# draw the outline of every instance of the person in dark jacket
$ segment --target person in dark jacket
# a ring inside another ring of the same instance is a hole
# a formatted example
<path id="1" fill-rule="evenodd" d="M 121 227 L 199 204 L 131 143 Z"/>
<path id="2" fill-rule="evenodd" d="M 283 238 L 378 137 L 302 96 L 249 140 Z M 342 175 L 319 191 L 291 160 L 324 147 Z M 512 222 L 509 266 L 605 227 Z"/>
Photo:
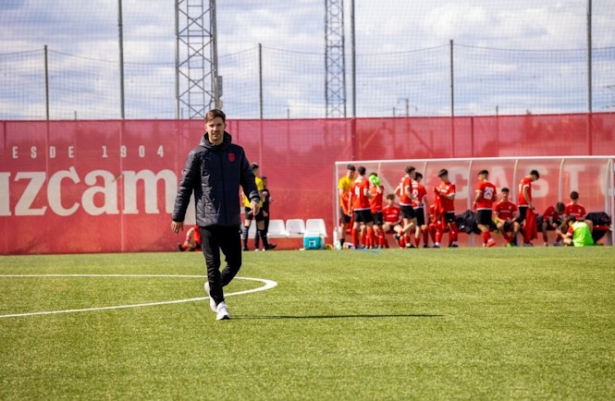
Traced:
<path id="1" fill-rule="evenodd" d="M 222 111 L 215 109 L 206 113 L 205 124 L 206 132 L 202 138 L 200 144 L 188 154 L 176 197 L 171 226 L 171 230 L 177 234 L 184 227 L 183 223 L 191 195 L 194 193 L 196 212 L 196 222 L 201 235 L 201 244 L 207 268 L 208 280 L 205 284 L 205 289 L 210 298 L 210 307 L 217 315 L 217 320 L 230 319 L 222 288 L 229 284 L 242 266 L 242 251 L 239 227 L 241 223 L 240 213 L 239 188 L 241 186 L 245 195 L 250 201 L 252 209 L 258 214 L 260 198 L 255 183 L 255 177 L 242 147 L 232 143 L 232 136 L 226 132 L 226 116 Z M 227 265 L 220 273 L 220 250 L 224 253 Z"/>

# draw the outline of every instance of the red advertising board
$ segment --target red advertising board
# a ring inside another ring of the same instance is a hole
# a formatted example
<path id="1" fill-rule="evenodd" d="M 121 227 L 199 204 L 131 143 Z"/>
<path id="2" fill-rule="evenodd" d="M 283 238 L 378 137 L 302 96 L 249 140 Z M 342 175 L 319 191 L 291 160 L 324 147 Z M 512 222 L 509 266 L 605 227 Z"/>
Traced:
<path id="1" fill-rule="evenodd" d="M 200 140 L 204 125 L 199 121 L 6 121 L 0 122 L 0 254 L 160 251 L 170 250 L 183 239 L 170 232 L 169 225 L 177 185 L 186 155 Z M 330 233 L 334 224 L 335 198 L 335 162 L 342 160 L 366 160 L 589 155 L 615 155 L 615 112 L 591 115 L 568 115 L 481 117 L 439 118 L 419 118 L 299 120 L 229 120 L 227 129 L 234 141 L 245 148 L 249 160 L 261 164 L 261 173 L 267 176 L 273 199 L 272 219 L 325 218 Z M 593 167 L 588 170 L 567 170 L 570 175 L 563 193 L 578 185 L 583 197 L 599 199 L 590 194 L 600 190 L 585 175 L 596 173 Z M 548 191 L 539 207 L 558 201 L 560 189 Z M 550 172 L 558 168 L 550 161 L 542 163 Z"/>

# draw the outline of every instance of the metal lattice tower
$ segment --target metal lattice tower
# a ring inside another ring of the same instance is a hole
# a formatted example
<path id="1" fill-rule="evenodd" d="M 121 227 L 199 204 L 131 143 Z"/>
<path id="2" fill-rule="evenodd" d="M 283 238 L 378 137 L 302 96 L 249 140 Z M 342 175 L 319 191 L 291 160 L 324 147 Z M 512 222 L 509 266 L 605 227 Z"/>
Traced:
<path id="1" fill-rule="evenodd" d="M 346 117 L 345 45 L 344 32 L 344 4 L 343 0 L 325 0 L 325 40 L 326 44 L 325 55 L 325 68 L 326 76 L 325 80 L 326 114 L 327 118 Z"/>
<path id="2" fill-rule="evenodd" d="M 176 0 L 176 118 L 203 119 L 208 110 L 215 108 L 221 108 L 222 80 L 218 74 L 217 61 L 216 8 L 216 0 Z"/>

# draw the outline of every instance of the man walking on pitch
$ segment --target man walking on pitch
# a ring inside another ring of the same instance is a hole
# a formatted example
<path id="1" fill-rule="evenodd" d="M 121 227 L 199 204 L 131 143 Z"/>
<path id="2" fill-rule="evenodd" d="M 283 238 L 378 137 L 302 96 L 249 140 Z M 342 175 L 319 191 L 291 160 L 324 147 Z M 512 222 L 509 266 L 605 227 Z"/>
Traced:
<path id="1" fill-rule="evenodd" d="M 215 109 L 207 113 L 205 119 L 206 132 L 202 138 L 200 144 L 188 154 L 176 197 L 170 230 L 176 233 L 183 229 L 185 215 L 192 193 L 195 198 L 196 220 L 201 236 L 202 248 L 207 268 L 208 281 L 204 285 L 210 299 L 210 306 L 217 316 L 217 320 L 230 319 L 222 288 L 229 284 L 242 266 L 242 250 L 239 229 L 241 223 L 239 198 L 238 194 L 240 185 L 245 195 L 250 201 L 252 211 L 258 215 L 260 198 L 255 182 L 255 177 L 242 147 L 232 143 L 232 137 L 226 131 L 226 116 L 222 111 Z M 220 273 L 220 250 L 225 254 L 227 265 Z"/>

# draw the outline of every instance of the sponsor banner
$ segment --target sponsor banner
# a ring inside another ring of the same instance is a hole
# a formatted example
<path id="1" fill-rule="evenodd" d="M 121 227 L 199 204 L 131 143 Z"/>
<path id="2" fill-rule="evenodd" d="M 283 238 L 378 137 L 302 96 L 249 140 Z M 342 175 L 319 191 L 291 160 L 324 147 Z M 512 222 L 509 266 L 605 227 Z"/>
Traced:
<path id="1" fill-rule="evenodd" d="M 160 251 L 175 249 L 175 244 L 184 240 L 183 234 L 174 235 L 169 228 L 175 194 L 187 153 L 198 144 L 203 133 L 203 121 L 0 121 L 0 227 L 3 233 L 0 243 L 0 254 Z M 262 175 L 267 176 L 272 197 L 271 218 L 287 220 L 293 218 L 324 218 L 330 233 L 336 220 L 336 160 L 426 159 L 464 157 L 603 155 L 615 154 L 615 113 L 591 115 L 524 116 L 457 118 L 453 126 L 449 118 L 420 118 L 301 120 L 229 120 L 227 129 L 235 142 L 243 146 L 250 161 L 259 163 Z M 516 168 L 506 161 L 489 166 L 498 187 L 506 184 L 513 189 L 525 170 L 535 168 L 542 172 L 534 191 L 539 210 L 560 198 L 566 200 L 570 190 L 577 189 L 581 194 L 581 202 L 589 209 L 604 209 L 603 177 L 608 174 L 600 162 L 571 160 L 560 166 L 560 160 L 519 162 Z M 434 171 L 447 167 L 458 188 L 457 204 L 461 210 L 473 190 L 476 165 L 435 162 L 424 169 L 427 185 L 434 185 Z M 402 166 L 373 164 L 371 168 L 379 168 L 390 190 L 403 174 Z M 194 212 L 189 209 L 186 224 L 194 223 Z M 586 128 L 591 120 L 592 134 Z"/>

